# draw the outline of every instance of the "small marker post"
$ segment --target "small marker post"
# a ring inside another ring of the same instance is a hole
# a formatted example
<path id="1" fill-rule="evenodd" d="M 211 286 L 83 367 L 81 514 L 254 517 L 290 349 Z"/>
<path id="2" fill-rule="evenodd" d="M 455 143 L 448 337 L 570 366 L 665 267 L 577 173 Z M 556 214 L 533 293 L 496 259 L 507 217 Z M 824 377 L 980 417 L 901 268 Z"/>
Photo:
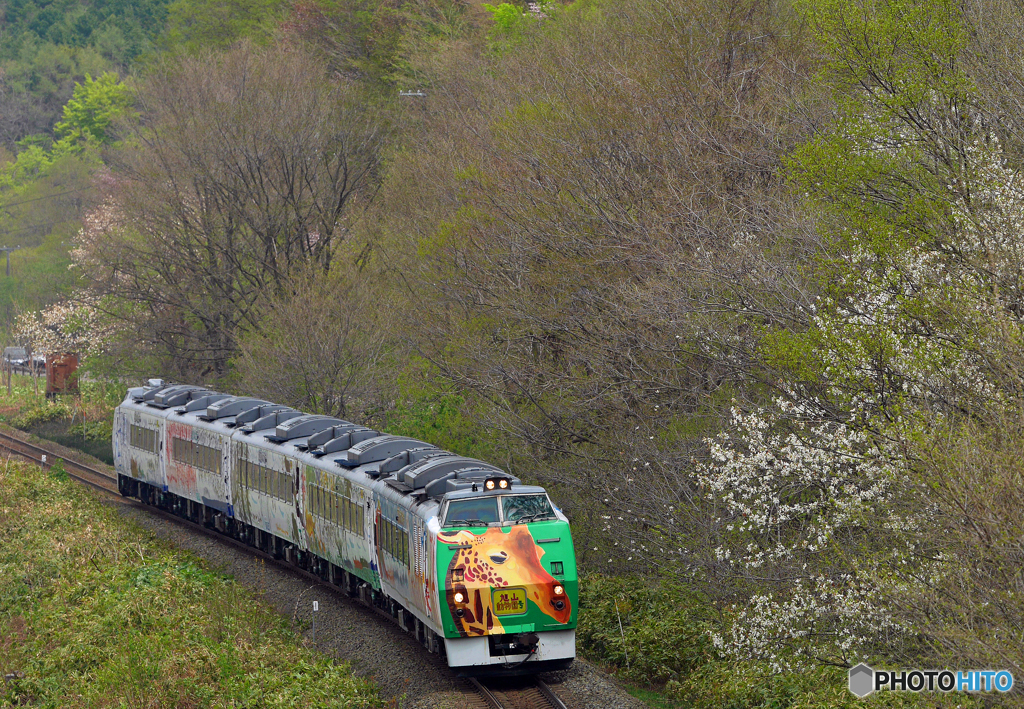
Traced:
<path id="1" fill-rule="evenodd" d="M 313 603 L 312 629 L 312 640 L 315 645 L 316 640 L 315 631 L 316 616 L 319 609 L 318 605 L 318 601 L 314 600 Z"/>

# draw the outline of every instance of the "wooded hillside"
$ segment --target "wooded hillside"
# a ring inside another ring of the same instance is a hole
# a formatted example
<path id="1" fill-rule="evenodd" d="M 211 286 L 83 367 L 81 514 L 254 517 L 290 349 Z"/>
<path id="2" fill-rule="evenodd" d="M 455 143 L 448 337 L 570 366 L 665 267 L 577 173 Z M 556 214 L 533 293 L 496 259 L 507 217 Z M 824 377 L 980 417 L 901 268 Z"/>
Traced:
<path id="1" fill-rule="evenodd" d="M 46 40 L 79 58 L 77 87 L 57 122 L 6 124 L 9 158 L 0 170 L 0 222 L 15 230 L 39 220 L 41 245 L 3 285 L 21 324 L 8 328 L 39 347 L 83 347 L 96 376 L 137 377 L 158 373 L 366 422 L 488 460 L 549 487 L 571 516 L 581 565 L 599 588 L 623 598 L 622 578 L 669 584 L 686 610 L 660 638 L 686 637 L 695 654 L 628 670 L 612 638 L 590 637 L 591 651 L 640 681 L 667 682 L 679 702 L 742 706 L 841 705 L 852 699 L 834 674 L 817 695 L 820 668 L 855 664 L 1024 670 L 1021 560 L 1024 384 L 1024 139 L 1024 14 L 1018 3 L 891 0 L 633 0 L 501 5 L 353 0 L 241 3 L 229 16 L 196 0 L 130 8 L 153 19 L 105 55 L 103 26 L 123 8 L 82 7 L 84 20 L 42 26 L 46 10 L 6 7 L 0 59 Z M 42 328 L 36 310 L 67 300 L 65 326 Z M 3 78 L 29 107 L 52 100 Z M 750 696 L 727 675 L 764 683 L 766 696 Z M 63 208 L 54 194 L 69 187 L 80 201 Z"/>

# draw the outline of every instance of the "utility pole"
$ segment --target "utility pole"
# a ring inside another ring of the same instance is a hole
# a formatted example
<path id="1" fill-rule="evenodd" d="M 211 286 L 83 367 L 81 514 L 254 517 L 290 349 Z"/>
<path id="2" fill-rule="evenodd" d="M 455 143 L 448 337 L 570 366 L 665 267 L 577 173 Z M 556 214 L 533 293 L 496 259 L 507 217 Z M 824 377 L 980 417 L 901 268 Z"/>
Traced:
<path id="1" fill-rule="evenodd" d="M 6 275 L 9 279 L 11 275 L 10 256 L 11 252 L 20 248 L 20 246 L 12 247 L 8 247 L 0 247 L 0 251 L 4 252 L 6 256 Z M 6 322 L 9 327 L 11 324 L 11 301 L 9 300 L 6 305 Z"/>
<path id="2" fill-rule="evenodd" d="M 11 276 L 11 272 L 10 257 L 11 252 L 20 248 L 20 245 L 15 247 L 0 247 L 0 251 L 4 252 L 6 256 L 6 276 L 9 277 Z"/>

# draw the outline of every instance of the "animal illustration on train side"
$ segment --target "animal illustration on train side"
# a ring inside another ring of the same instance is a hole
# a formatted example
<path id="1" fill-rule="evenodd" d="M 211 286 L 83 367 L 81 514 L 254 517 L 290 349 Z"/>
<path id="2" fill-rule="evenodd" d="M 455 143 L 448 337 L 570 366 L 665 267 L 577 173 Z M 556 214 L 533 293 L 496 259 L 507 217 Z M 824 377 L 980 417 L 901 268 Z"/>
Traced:
<path id="1" fill-rule="evenodd" d="M 113 450 L 120 492 L 210 527 L 310 572 L 389 615 L 462 675 L 510 675 L 566 668 L 574 659 L 579 587 L 569 522 L 542 487 L 527 485 L 494 465 L 448 452 L 419 440 L 391 435 L 330 416 L 312 415 L 256 398 L 226 395 L 197 386 L 150 380 L 146 386 L 131 388 L 114 413 Z"/>

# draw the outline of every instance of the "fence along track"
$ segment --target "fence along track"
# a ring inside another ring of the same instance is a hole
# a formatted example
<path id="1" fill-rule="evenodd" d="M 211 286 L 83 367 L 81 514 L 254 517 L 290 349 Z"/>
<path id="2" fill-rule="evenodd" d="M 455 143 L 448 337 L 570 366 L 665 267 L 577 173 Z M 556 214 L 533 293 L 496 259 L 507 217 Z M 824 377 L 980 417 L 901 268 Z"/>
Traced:
<path id="1" fill-rule="evenodd" d="M 548 685 L 537 678 L 524 678 L 500 681 L 500 689 L 489 688 L 479 680 L 470 677 L 466 709 L 567 709 L 566 705 L 554 694 Z M 59 462 L 70 477 L 99 490 L 120 497 L 115 478 L 100 470 L 64 457 L 47 448 L 20 439 L 4 431 L 0 431 L 0 447 L 43 467 L 50 468 Z M 328 588 L 341 592 L 338 588 L 325 582 L 321 578 L 298 567 L 280 562 L 271 555 L 241 542 L 171 513 L 130 498 L 123 498 L 128 502 L 144 507 L 156 515 L 259 557 Z"/>

